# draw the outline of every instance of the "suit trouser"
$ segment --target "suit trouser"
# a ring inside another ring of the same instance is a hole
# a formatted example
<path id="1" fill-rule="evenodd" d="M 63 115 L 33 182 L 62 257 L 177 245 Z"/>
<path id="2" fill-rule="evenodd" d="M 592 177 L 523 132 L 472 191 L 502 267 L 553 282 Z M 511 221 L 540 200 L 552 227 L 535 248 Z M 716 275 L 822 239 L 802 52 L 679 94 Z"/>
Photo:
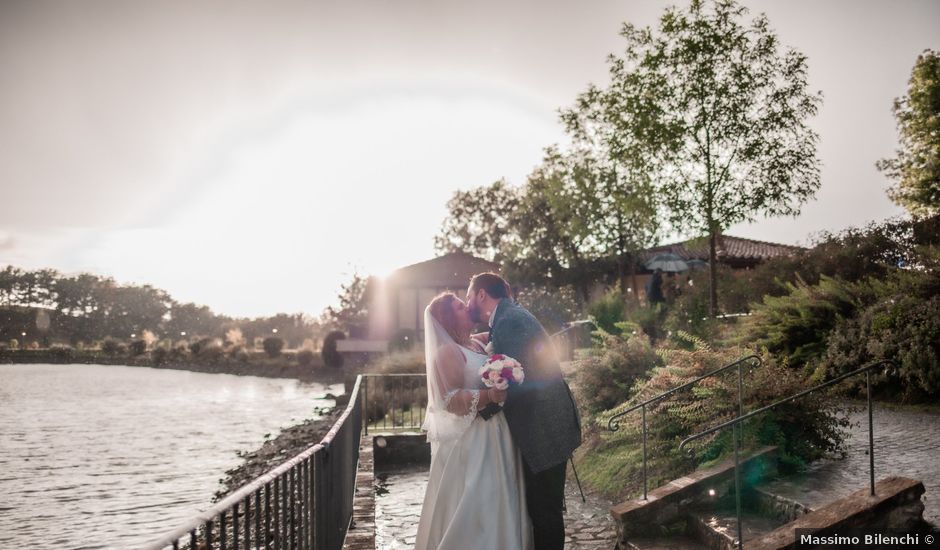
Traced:
<path id="1" fill-rule="evenodd" d="M 538 473 L 533 473 L 523 458 L 526 499 L 528 512 L 533 524 L 535 550 L 562 550 L 564 546 L 565 535 L 564 516 L 564 503 L 565 481 L 567 461 L 561 463 Z"/>

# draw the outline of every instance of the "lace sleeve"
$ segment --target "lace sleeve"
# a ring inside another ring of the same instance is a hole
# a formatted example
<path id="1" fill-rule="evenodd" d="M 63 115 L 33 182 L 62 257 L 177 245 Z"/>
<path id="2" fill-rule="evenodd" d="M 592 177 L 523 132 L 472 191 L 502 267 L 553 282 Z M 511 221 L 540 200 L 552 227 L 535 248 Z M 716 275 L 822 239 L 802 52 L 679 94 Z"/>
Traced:
<path id="1" fill-rule="evenodd" d="M 444 397 L 444 404 L 447 410 L 454 414 L 465 417 L 471 417 L 477 415 L 480 396 L 480 390 L 455 389 L 448 392 Z"/>

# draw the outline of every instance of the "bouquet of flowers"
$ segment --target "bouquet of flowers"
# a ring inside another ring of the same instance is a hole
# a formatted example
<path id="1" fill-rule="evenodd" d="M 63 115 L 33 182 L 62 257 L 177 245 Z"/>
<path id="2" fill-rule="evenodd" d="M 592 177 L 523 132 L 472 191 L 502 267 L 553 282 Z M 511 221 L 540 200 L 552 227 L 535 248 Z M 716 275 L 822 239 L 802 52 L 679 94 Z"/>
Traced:
<path id="1" fill-rule="evenodd" d="M 505 355 L 499 354 L 493 354 L 489 358 L 479 370 L 483 384 L 488 388 L 495 388 L 499 390 L 505 390 L 511 385 L 515 385 L 522 384 L 524 380 L 524 370 L 518 361 Z"/>

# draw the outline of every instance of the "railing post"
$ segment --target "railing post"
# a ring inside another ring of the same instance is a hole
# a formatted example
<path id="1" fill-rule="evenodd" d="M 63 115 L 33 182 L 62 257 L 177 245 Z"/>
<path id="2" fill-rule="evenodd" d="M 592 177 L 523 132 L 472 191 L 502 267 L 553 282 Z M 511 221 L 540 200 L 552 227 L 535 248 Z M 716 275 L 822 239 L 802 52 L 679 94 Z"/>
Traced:
<path id="1" fill-rule="evenodd" d="M 743 425 L 740 430 L 735 424 L 732 434 L 734 441 L 734 448 L 735 466 L 734 470 L 735 482 L 735 498 L 737 522 L 737 527 L 738 545 L 739 549 L 743 549 L 743 531 L 741 509 L 741 490 L 739 470 L 739 441 L 738 437 L 739 433 L 743 436 Z M 739 363 L 738 368 L 738 419 L 743 415 L 743 363 Z"/>
<path id="2" fill-rule="evenodd" d="M 870 473 L 870 492 L 871 496 L 875 496 L 875 484 L 873 446 L 873 416 L 872 409 L 871 386 L 870 375 L 871 377 L 871 372 L 869 369 L 866 373 L 867 400 L 869 437 L 869 451 Z"/>
<path id="3" fill-rule="evenodd" d="M 368 435 L 368 385 L 369 377 L 362 377 L 363 391 L 363 404 L 364 414 L 362 415 L 364 426 L 364 431 L 365 435 Z"/>
<path id="4" fill-rule="evenodd" d="M 734 452 L 734 459 L 735 463 L 734 472 L 735 498 L 737 522 L 738 549 L 743 549 L 743 541 L 741 515 L 741 504 L 740 500 L 741 492 L 739 472 L 739 457 L 738 434 L 738 426 L 736 424 L 732 426 L 732 433 Z"/>
<path id="5" fill-rule="evenodd" d="M 643 496 L 644 500 L 648 500 L 648 490 L 647 467 L 647 435 L 646 412 L 646 407 L 645 403 L 642 407 L 642 441 L 643 463 Z"/>

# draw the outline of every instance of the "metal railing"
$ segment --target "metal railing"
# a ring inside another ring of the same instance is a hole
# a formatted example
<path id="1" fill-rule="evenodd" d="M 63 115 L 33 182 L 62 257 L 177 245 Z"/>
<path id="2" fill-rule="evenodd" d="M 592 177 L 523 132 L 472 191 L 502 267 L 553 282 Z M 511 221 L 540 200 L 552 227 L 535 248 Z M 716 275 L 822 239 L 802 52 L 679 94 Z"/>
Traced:
<path id="1" fill-rule="evenodd" d="M 241 488 L 204 512 L 146 546 L 142 550 L 156 550 L 188 548 L 192 550 L 242 550 L 259 549 L 338 550 L 342 547 L 352 515 L 362 420 L 361 375 L 356 381 L 346 409 L 321 441 Z"/>
<path id="2" fill-rule="evenodd" d="M 638 409 L 642 411 L 642 457 L 643 499 L 648 501 L 647 454 L 647 429 L 646 414 L 647 406 L 662 400 L 678 392 L 688 388 L 705 379 L 715 376 L 735 367 L 738 371 L 738 416 L 743 415 L 743 368 L 747 363 L 752 362 L 754 367 L 758 367 L 763 364 L 761 358 L 756 355 L 749 355 L 694 379 L 682 385 L 655 396 L 616 414 L 608 420 L 608 430 L 617 431 L 622 417 Z"/>
<path id="3" fill-rule="evenodd" d="M 704 431 L 686 438 L 678 445 L 681 452 L 688 443 L 724 429 L 730 426 L 733 430 L 732 435 L 734 447 L 734 474 L 738 548 L 743 550 L 743 534 L 741 516 L 741 492 L 739 470 L 739 464 L 740 430 L 737 425 L 750 418 L 767 411 L 782 404 L 794 401 L 811 393 L 838 383 L 846 379 L 862 373 L 866 373 L 866 388 L 869 438 L 868 446 L 870 477 L 870 495 L 875 496 L 875 490 L 873 428 L 873 419 L 871 393 L 871 371 L 879 367 L 893 367 L 894 363 L 889 360 L 879 360 L 826 382 L 777 401 L 771 404 L 742 415 Z M 690 449 L 690 454 L 694 454 L 694 449 Z"/>
<path id="4" fill-rule="evenodd" d="M 427 407 L 427 380 L 425 374 L 384 374 L 361 374 L 363 382 L 363 430 L 367 436 L 370 430 L 416 430 L 422 427 Z"/>

